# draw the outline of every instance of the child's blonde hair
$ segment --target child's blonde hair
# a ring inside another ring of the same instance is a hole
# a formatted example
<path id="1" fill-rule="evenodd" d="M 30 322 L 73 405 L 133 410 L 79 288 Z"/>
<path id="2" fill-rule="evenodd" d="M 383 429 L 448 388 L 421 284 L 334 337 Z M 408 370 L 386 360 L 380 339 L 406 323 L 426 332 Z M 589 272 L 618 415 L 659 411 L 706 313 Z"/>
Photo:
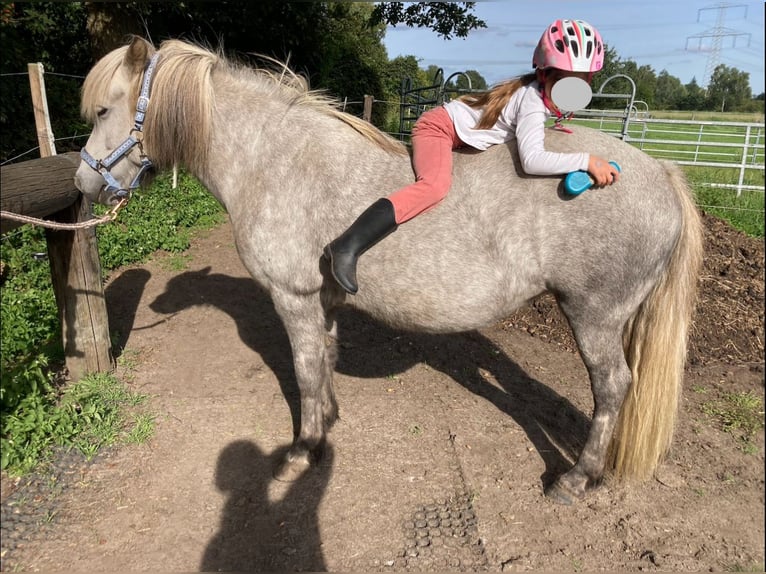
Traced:
<path id="1" fill-rule="evenodd" d="M 479 121 L 474 129 L 489 129 L 496 123 L 500 114 L 514 93 L 521 87 L 528 85 L 537 79 L 537 74 L 533 72 L 503 82 L 495 86 L 488 91 L 477 94 L 465 94 L 458 99 L 474 109 L 482 109 L 483 111 Z"/>

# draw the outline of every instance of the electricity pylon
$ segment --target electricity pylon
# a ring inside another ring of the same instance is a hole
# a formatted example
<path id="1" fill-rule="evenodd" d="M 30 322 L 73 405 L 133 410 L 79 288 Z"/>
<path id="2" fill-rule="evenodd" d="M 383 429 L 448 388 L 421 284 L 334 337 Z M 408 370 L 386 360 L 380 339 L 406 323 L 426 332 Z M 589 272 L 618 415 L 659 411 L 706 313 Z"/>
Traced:
<path id="1" fill-rule="evenodd" d="M 713 6 L 704 8 L 698 10 L 698 15 L 697 22 L 700 22 L 703 11 L 713 10 L 717 10 L 716 22 L 714 27 L 701 33 L 687 37 L 686 44 L 686 49 L 689 50 L 689 40 L 698 40 L 697 50 L 702 52 L 704 39 L 712 39 L 709 46 L 705 46 L 709 53 L 704 76 L 701 86 L 707 88 L 713 72 L 720 62 L 720 54 L 724 38 L 733 38 L 732 47 L 736 47 L 737 38 L 747 36 L 747 48 L 750 44 L 751 34 L 737 31 L 729 28 L 724 27 L 727 9 L 734 8 L 744 8 L 745 12 L 743 17 L 747 18 L 747 5 L 743 4 L 732 5 L 726 2 L 721 2 Z"/>

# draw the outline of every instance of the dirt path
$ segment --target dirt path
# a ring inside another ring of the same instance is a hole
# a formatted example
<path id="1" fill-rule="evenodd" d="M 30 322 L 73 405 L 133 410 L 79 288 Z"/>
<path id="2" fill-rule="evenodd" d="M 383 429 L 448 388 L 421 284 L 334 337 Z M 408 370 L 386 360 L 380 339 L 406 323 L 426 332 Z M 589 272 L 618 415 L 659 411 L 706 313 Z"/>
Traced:
<path id="1" fill-rule="evenodd" d="M 358 313 L 341 315 L 341 351 L 335 380 L 342 419 L 332 431 L 327 455 L 320 469 L 291 485 L 272 481 L 271 470 L 290 442 L 297 395 L 286 336 L 267 296 L 252 283 L 237 258 L 228 224 L 194 242 L 185 271 L 171 271 L 174 258 L 161 256 L 144 266 L 124 269 L 109 280 L 107 293 L 112 329 L 119 331 L 124 352 L 120 373 L 138 391 L 149 394 L 157 417 L 156 434 L 148 444 L 106 454 L 90 464 L 67 458 L 57 478 L 58 489 L 31 491 L 4 483 L 4 528 L 3 569 L 39 571 L 214 571 L 299 570 L 322 571 L 626 570 L 691 571 L 762 568 L 764 563 L 764 435 L 761 429 L 748 449 L 736 433 L 727 433 L 699 407 L 722 392 L 751 391 L 763 400 L 763 369 L 757 365 L 707 364 L 688 371 L 675 450 L 656 481 L 632 486 L 607 484 L 575 507 L 559 507 L 542 496 L 543 483 L 569 465 L 585 440 L 592 404 L 586 373 L 578 355 L 518 329 L 499 326 L 476 333 L 439 337 L 395 332 Z M 35 508 L 50 500 L 49 509 L 43 517 Z"/>

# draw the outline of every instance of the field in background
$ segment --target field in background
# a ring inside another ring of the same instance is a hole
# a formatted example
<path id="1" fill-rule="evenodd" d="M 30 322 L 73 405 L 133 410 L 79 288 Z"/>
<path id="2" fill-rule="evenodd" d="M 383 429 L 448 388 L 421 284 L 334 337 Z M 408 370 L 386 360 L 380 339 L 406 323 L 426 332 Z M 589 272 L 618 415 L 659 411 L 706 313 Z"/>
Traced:
<path id="1" fill-rule="evenodd" d="M 736 228 L 752 236 L 764 237 L 764 140 L 766 136 L 763 123 L 751 123 L 758 114 L 724 114 L 712 112 L 653 112 L 650 118 L 632 117 L 626 131 L 622 117 L 588 118 L 575 118 L 575 122 L 618 136 L 624 133 L 626 141 L 654 157 L 678 162 L 683 168 L 689 181 L 693 186 L 698 204 L 704 210 L 728 221 Z"/>
<path id="2" fill-rule="evenodd" d="M 649 114 L 652 118 L 661 119 L 668 119 L 698 121 L 737 122 L 758 123 L 764 123 L 764 113 L 744 113 L 701 111 L 652 110 Z"/>

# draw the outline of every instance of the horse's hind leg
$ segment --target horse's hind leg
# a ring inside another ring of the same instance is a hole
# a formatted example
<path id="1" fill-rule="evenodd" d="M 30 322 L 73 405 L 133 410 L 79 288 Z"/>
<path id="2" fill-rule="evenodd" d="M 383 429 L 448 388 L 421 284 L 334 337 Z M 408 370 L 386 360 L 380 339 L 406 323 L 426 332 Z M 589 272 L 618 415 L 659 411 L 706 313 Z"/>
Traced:
<path id="1" fill-rule="evenodd" d="M 319 459 L 326 439 L 326 432 L 337 419 L 337 407 L 332 382 L 335 355 L 334 344 L 326 335 L 325 316 L 318 294 L 305 296 L 275 291 L 272 295 L 276 309 L 282 320 L 290 340 L 295 371 L 300 393 L 300 428 L 282 466 L 276 471 L 276 477 L 281 480 L 294 480 L 304 472 L 309 465 Z"/>
<path id="2" fill-rule="evenodd" d="M 589 373 L 594 400 L 594 411 L 591 428 L 584 447 L 574 467 L 560 477 L 546 489 L 546 494 L 559 502 L 570 504 L 583 496 L 588 488 L 599 484 L 603 474 L 607 451 L 624 398 L 631 381 L 631 373 L 626 362 L 622 344 L 622 333 L 624 322 L 620 319 L 611 318 L 607 320 L 592 322 L 593 318 L 603 314 L 603 310 L 590 313 L 580 309 L 576 310 L 561 302 L 561 308 L 568 317 L 582 357 Z"/>

